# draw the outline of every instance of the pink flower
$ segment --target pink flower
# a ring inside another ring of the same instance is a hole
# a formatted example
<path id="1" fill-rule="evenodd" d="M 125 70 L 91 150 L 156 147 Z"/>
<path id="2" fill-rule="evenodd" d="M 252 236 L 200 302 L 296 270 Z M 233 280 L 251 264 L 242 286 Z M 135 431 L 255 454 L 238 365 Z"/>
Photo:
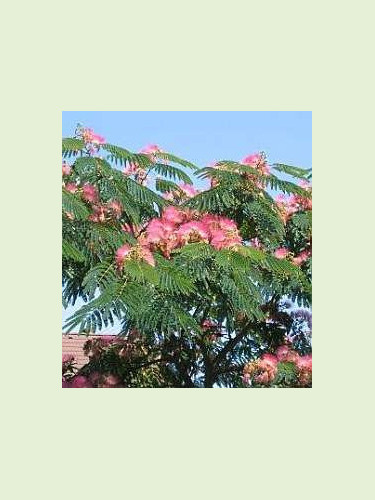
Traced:
<path id="1" fill-rule="evenodd" d="M 80 375 L 73 377 L 72 381 L 71 382 L 71 388 L 92 388 L 92 385 L 90 381 L 87 377 Z"/>
<path id="2" fill-rule="evenodd" d="M 205 226 L 202 222 L 196 221 L 198 222 L 192 221 L 194 222 L 188 222 L 181 225 L 177 232 L 178 238 L 185 242 L 194 242 L 203 241 L 208 242 L 209 238 L 209 234 Z"/>
<path id="3" fill-rule="evenodd" d="M 95 145 L 105 144 L 105 139 L 101 136 L 93 132 L 93 129 L 85 128 L 86 129 L 82 129 L 81 133 L 82 139 L 83 137 L 84 142 L 88 143 L 97 144 Z"/>
<path id="4" fill-rule="evenodd" d="M 174 199 L 174 195 L 173 191 L 169 191 L 171 192 L 164 192 L 162 196 L 165 199 L 169 201 L 173 201 Z"/>
<path id="5" fill-rule="evenodd" d="M 210 329 L 215 328 L 217 327 L 216 323 L 209 319 L 205 319 L 201 324 L 203 330 L 207 330 Z"/>
<path id="6" fill-rule="evenodd" d="M 70 220 L 74 220 L 75 218 L 73 213 L 71 212 L 66 211 L 64 212 L 66 217 Z"/>
<path id="7" fill-rule="evenodd" d="M 109 374 L 104 376 L 103 377 L 100 384 L 100 387 L 105 388 L 115 388 L 120 384 L 120 380 L 118 376 L 113 374 Z"/>
<path id="8" fill-rule="evenodd" d="M 139 152 L 145 154 L 153 154 L 158 152 L 162 152 L 161 148 L 158 145 L 154 144 L 149 144 L 142 148 Z"/>
<path id="9" fill-rule="evenodd" d="M 275 366 L 278 364 L 278 360 L 276 356 L 267 353 L 262 355 L 261 361 L 263 366 Z"/>
<path id="10" fill-rule="evenodd" d="M 274 256 L 279 259 L 283 259 L 289 254 L 289 250 L 286 248 L 279 248 L 274 252 Z"/>
<path id="11" fill-rule="evenodd" d="M 155 266 L 155 260 L 151 251 L 146 247 L 141 247 L 141 255 L 142 259 L 152 266 Z"/>
<path id="12" fill-rule="evenodd" d="M 310 190 L 311 188 L 311 183 L 304 179 L 302 180 L 300 180 L 298 184 L 299 184 L 299 186 L 306 190 Z"/>
<path id="13" fill-rule="evenodd" d="M 98 192 L 96 187 L 90 184 L 85 184 L 83 187 L 83 198 L 87 201 L 93 203 L 98 201 L 99 197 Z"/>
<path id="14" fill-rule="evenodd" d="M 107 210 L 105 209 L 107 208 L 102 205 L 95 205 L 97 206 L 93 206 L 93 213 L 89 215 L 88 220 L 92 221 L 93 222 L 104 222 L 106 219 Z"/>
<path id="15" fill-rule="evenodd" d="M 180 184 L 179 187 L 187 197 L 191 198 L 195 196 L 195 195 L 199 193 L 199 190 L 195 189 L 194 186 L 193 186 L 189 184 L 183 183 L 184 184 Z"/>
<path id="16" fill-rule="evenodd" d="M 263 245 L 262 244 L 258 238 L 257 237 L 250 239 L 250 243 L 253 248 L 256 248 L 261 249 Z"/>
<path id="17" fill-rule="evenodd" d="M 62 363 L 69 363 L 73 362 L 75 358 L 74 357 L 72 354 L 62 354 Z"/>
<path id="18" fill-rule="evenodd" d="M 310 256 L 311 254 L 309 251 L 305 250 L 298 255 L 294 258 L 293 257 L 293 262 L 295 265 L 299 265 L 306 261 Z"/>
<path id="19" fill-rule="evenodd" d="M 101 136 L 96 134 L 92 134 L 91 142 L 98 145 L 105 144 L 106 142 L 105 138 Z"/>
<path id="20" fill-rule="evenodd" d="M 284 346 L 280 346 L 276 351 L 276 354 L 278 361 L 283 362 L 292 362 L 296 363 L 299 358 L 299 356 L 297 352 L 291 349 L 286 345 L 282 345 Z"/>
<path id="21" fill-rule="evenodd" d="M 123 208 L 121 203 L 119 201 L 115 200 L 114 200 L 110 202 L 109 202 L 107 206 L 114 214 L 118 219 L 121 216 Z"/>
<path id="22" fill-rule="evenodd" d="M 125 244 L 118 249 L 117 248 L 115 260 L 116 258 L 116 263 L 121 267 L 125 259 L 131 250 L 131 248 L 129 245 Z"/>
<path id="23" fill-rule="evenodd" d="M 62 388 L 71 388 L 71 383 L 67 381 L 64 379 L 62 379 Z"/>
<path id="24" fill-rule="evenodd" d="M 312 371 L 312 356 L 310 355 L 303 355 L 305 356 L 300 356 L 298 360 L 296 362 L 296 366 L 301 370 Z"/>
<path id="25" fill-rule="evenodd" d="M 62 165 L 62 175 L 70 175 L 71 171 L 71 166 L 69 165 L 65 162 L 63 162 Z"/>
<path id="26" fill-rule="evenodd" d="M 124 169 L 123 173 L 126 175 L 130 175 L 137 174 L 139 170 L 139 168 L 136 164 L 132 163 L 129 163 Z"/>
<path id="27" fill-rule="evenodd" d="M 262 160 L 262 156 L 258 153 L 254 153 L 244 158 L 241 163 L 246 165 L 255 166 L 261 162 Z"/>
<path id="28" fill-rule="evenodd" d="M 74 183 L 68 183 L 64 186 L 67 191 L 71 193 L 75 193 L 77 190 L 77 185 Z"/>
<path id="29" fill-rule="evenodd" d="M 179 224 L 183 222 L 186 218 L 185 214 L 182 210 L 177 208 L 173 206 L 169 206 L 163 211 L 162 215 L 162 219 L 173 224 Z"/>
<path id="30" fill-rule="evenodd" d="M 280 204 L 284 204 L 286 201 L 286 196 L 283 194 L 278 194 L 275 198 L 276 203 Z"/>
<path id="31" fill-rule="evenodd" d="M 266 176 L 270 175 L 270 169 L 265 159 L 262 155 L 258 153 L 253 153 L 255 154 L 250 155 L 243 159 L 241 163 L 247 165 L 248 165 L 259 170 L 262 175 Z M 257 187 L 262 188 L 263 186 L 259 183 L 258 182 Z"/>

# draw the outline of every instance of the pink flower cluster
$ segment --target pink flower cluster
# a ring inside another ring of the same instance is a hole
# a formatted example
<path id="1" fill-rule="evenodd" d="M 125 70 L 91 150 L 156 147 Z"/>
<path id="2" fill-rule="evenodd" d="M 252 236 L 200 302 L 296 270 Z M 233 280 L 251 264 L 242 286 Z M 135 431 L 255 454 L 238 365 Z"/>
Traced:
<path id="1" fill-rule="evenodd" d="M 303 211 L 312 210 L 312 199 L 304 196 L 293 194 L 288 197 L 284 194 L 280 194 L 276 196 L 275 200 L 280 212 L 282 220 L 286 224 L 290 217 L 295 213 L 299 211 Z M 307 192 L 311 192 L 311 185 L 306 181 L 300 181 L 300 187 L 303 187 Z"/>
<path id="2" fill-rule="evenodd" d="M 143 185 L 147 185 L 147 174 L 145 169 L 143 166 L 133 162 L 130 162 L 124 169 L 123 173 L 127 176 L 134 175 L 136 181 Z M 147 155 L 153 163 L 157 161 L 157 153 L 163 152 L 159 146 L 155 144 L 150 144 L 141 149 L 139 153 Z"/>
<path id="3" fill-rule="evenodd" d="M 148 247 L 144 245 L 138 245 L 132 246 L 125 244 L 117 249 L 115 259 L 117 264 L 120 269 L 122 268 L 125 261 L 127 260 L 146 261 L 150 266 L 155 266 L 155 261 L 152 253 Z"/>
<path id="4" fill-rule="evenodd" d="M 88 219 L 93 222 L 103 222 L 111 220 L 114 218 L 119 219 L 121 216 L 123 208 L 121 203 L 117 200 L 113 200 L 105 204 L 101 204 L 97 203 L 92 206 L 93 210 L 93 213 L 89 215 Z"/>
<path id="5" fill-rule="evenodd" d="M 241 163 L 252 167 L 258 170 L 261 174 L 266 176 L 270 175 L 270 168 L 267 163 L 265 156 L 259 153 L 254 153 L 244 158 Z"/>
<path id="6" fill-rule="evenodd" d="M 183 183 L 178 186 L 181 191 L 173 191 L 167 192 L 163 194 L 163 198 L 164 198 L 171 201 L 180 201 L 184 199 L 192 198 L 197 195 L 200 191 L 190 184 Z"/>
<path id="7" fill-rule="evenodd" d="M 71 171 L 71 167 L 67 162 L 63 161 L 62 166 L 62 175 L 65 176 L 70 175 Z"/>
<path id="8" fill-rule="evenodd" d="M 269 354 L 264 354 L 260 359 L 251 362 L 245 365 L 243 373 L 243 381 L 247 384 L 251 386 L 253 381 L 262 385 L 270 385 L 274 380 L 278 370 L 278 363 L 291 362 L 295 364 L 299 386 L 306 386 L 311 383 L 312 373 L 312 356 L 310 355 L 301 356 L 287 345 L 281 345 L 276 351 L 275 355 Z"/>
<path id="9" fill-rule="evenodd" d="M 89 143 L 91 144 L 98 145 L 105 144 L 106 142 L 105 138 L 95 133 L 94 133 L 93 129 L 88 128 L 84 128 L 80 130 L 80 135 L 85 143 Z"/>
<path id="10" fill-rule="evenodd" d="M 270 168 L 267 163 L 266 158 L 263 154 L 259 153 L 254 153 L 244 158 L 241 162 L 244 165 L 250 166 L 255 169 L 264 176 L 270 176 Z M 264 189 L 265 185 L 264 181 L 260 180 L 256 176 L 249 173 L 242 173 L 243 177 L 248 180 L 252 181 L 259 189 Z M 225 165 L 221 165 L 215 162 L 208 165 L 212 168 L 222 170 L 230 170 L 239 173 L 239 169 L 230 167 Z M 215 187 L 219 184 L 219 180 L 211 177 L 211 188 Z"/>
<path id="11" fill-rule="evenodd" d="M 242 241 L 235 223 L 231 220 L 221 216 L 206 214 L 202 215 L 195 211 L 181 209 L 170 205 L 162 212 L 162 217 L 151 219 L 138 237 L 138 244 L 134 246 L 126 244 L 117 249 L 115 259 L 120 270 L 125 260 L 142 260 L 154 266 L 155 262 L 152 252 L 159 251 L 169 259 L 172 251 L 189 243 L 198 242 L 208 243 L 217 249 L 237 247 Z M 135 234 L 136 229 L 124 224 L 123 229 Z"/>
<path id="12" fill-rule="evenodd" d="M 189 243 L 198 242 L 205 242 L 211 244 L 215 249 L 231 248 L 241 244 L 241 239 L 235 222 L 227 218 L 216 215 L 206 214 L 201 215 L 197 212 L 189 210 L 183 210 L 173 206 L 165 208 L 161 218 L 152 219 L 147 226 L 145 231 L 141 235 L 139 239 L 142 245 L 147 246 L 153 251 L 160 250 L 164 256 L 169 257 L 172 250 L 179 248 Z"/>
<path id="13" fill-rule="evenodd" d="M 149 144 L 144 147 L 139 151 L 140 153 L 149 155 L 151 155 L 154 159 L 158 152 L 159 153 L 163 152 L 161 148 L 158 145 L 154 144 Z"/>
<path id="14" fill-rule="evenodd" d="M 63 186 L 67 191 L 74 194 L 79 190 L 81 193 L 84 200 L 91 204 L 93 212 L 89 215 L 88 220 L 95 222 L 103 222 L 111 220 L 114 218 L 120 219 L 123 209 L 122 204 L 117 200 L 113 200 L 106 203 L 100 203 L 99 193 L 97 188 L 93 185 L 89 183 L 84 184 L 82 187 L 74 183 L 68 183 Z M 67 214 L 68 218 L 74 219 L 71 214 Z"/>
<path id="15" fill-rule="evenodd" d="M 211 342 L 215 341 L 220 337 L 222 336 L 219 325 L 213 321 L 209 319 L 205 319 L 205 320 L 201 322 L 201 327 L 203 331 L 206 335 L 207 333 L 206 340 L 207 340 Z"/>
<path id="16" fill-rule="evenodd" d="M 121 381 L 117 375 L 111 374 L 101 374 L 98 372 L 92 372 L 89 376 L 81 375 L 76 375 L 71 378 L 67 380 L 63 378 L 62 383 L 62 388 L 115 388 L 124 387 L 121 385 Z"/>
<path id="17" fill-rule="evenodd" d="M 123 171 L 124 175 L 129 176 L 134 175 L 135 180 L 142 185 L 147 185 L 147 173 L 145 169 L 141 166 L 134 163 L 130 163 L 125 167 Z"/>
<path id="18" fill-rule="evenodd" d="M 292 257 L 292 254 L 288 248 L 282 247 L 277 249 L 276 249 L 274 253 L 274 256 L 279 259 L 283 259 L 289 257 L 291 257 L 291 261 L 296 265 L 300 265 L 311 257 L 311 249 L 306 249 L 304 250 L 294 257 Z"/>
<path id="19" fill-rule="evenodd" d="M 82 188 L 82 195 L 83 199 L 91 203 L 95 203 L 99 201 L 99 194 L 97 188 L 93 185 L 86 183 Z"/>

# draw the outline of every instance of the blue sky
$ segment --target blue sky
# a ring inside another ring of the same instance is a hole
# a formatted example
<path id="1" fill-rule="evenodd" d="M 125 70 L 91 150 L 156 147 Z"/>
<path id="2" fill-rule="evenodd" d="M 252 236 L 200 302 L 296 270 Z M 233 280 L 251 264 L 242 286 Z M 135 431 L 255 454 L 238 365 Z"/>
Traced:
<path id="1" fill-rule="evenodd" d="M 108 142 L 126 147 L 131 150 L 137 151 L 146 144 L 155 143 L 165 150 L 187 159 L 200 166 L 206 166 L 209 162 L 222 159 L 240 160 L 254 151 L 266 151 L 270 163 L 277 162 L 310 168 L 312 159 L 312 112 L 306 112 L 195 112 L 185 111 L 167 112 L 101 112 L 73 111 L 63 113 L 63 137 L 72 136 L 78 122 L 104 136 Z"/>
<path id="2" fill-rule="evenodd" d="M 211 162 L 225 159 L 237 161 L 254 152 L 263 151 L 267 154 L 269 163 L 283 163 L 311 169 L 312 157 L 312 115 L 311 111 L 291 112 L 253 112 L 249 111 L 237 112 L 220 111 L 212 112 L 196 111 L 198 112 L 184 111 L 166 112 L 160 111 L 120 112 L 90 111 L 65 111 L 62 117 L 62 127 L 63 137 L 73 136 L 76 124 L 80 123 L 86 127 L 93 128 L 95 132 L 105 137 L 107 142 L 137 151 L 147 144 L 158 144 L 162 149 L 195 163 L 200 168 Z M 71 315 L 74 310 L 70 308 L 63 312 L 63 319 Z"/>

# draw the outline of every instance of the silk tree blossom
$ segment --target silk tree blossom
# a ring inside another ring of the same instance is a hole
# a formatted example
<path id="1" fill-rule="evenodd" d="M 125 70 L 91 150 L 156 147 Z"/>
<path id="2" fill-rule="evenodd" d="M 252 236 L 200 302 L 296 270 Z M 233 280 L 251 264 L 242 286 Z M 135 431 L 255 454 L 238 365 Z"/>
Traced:
<path id="1" fill-rule="evenodd" d="M 71 166 L 67 163 L 64 161 L 62 164 L 62 175 L 65 176 L 70 175 L 71 171 Z"/>
<path id="2" fill-rule="evenodd" d="M 294 258 L 292 260 L 295 265 L 300 265 L 306 261 L 307 260 L 308 260 L 311 255 L 311 251 L 307 250 L 304 250 L 298 255 Z"/>
<path id="3" fill-rule="evenodd" d="M 95 133 L 94 133 L 93 129 L 88 128 L 85 128 L 81 129 L 80 134 L 85 143 L 90 143 L 96 145 L 101 145 L 106 143 L 106 142 L 105 138 Z"/>
<path id="4" fill-rule="evenodd" d="M 148 263 L 149 265 L 154 266 L 155 262 L 153 255 L 149 248 L 145 246 L 137 245 L 132 247 L 128 244 L 124 244 L 124 245 L 117 249 L 115 259 L 117 264 L 120 269 L 123 267 L 125 260 L 129 260 L 144 261 Z"/>
<path id="5" fill-rule="evenodd" d="M 120 218 L 123 210 L 122 204 L 117 200 L 111 200 L 107 205 L 108 209 L 114 214 L 116 218 Z"/>
<path id="6" fill-rule="evenodd" d="M 70 382 L 70 388 L 92 388 L 93 386 L 89 379 L 86 377 L 82 375 L 78 375 L 74 377 L 73 378 Z"/>
<path id="7" fill-rule="evenodd" d="M 184 210 L 177 208 L 173 206 L 170 206 L 165 209 L 164 210 L 162 214 L 162 219 L 169 222 L 173 224 L 179 224 L 187 220 L 188 215 L 187 214 Z"/>
<path id="8" fill-rule="evenodd" d="M 275 250 L 274 255 L 277 259 L 282 259 L 286 258 L 289 253 L 289 250 L 286 248 L 282 247 Z"/>
<path id="9" fill-rule="evenodd" d="M 181 225 L 177 231 L 177 235 L 180 240 L 185 243 L 199 242 L 200 241 L 208 243 L 209 241 L 209 233 L 204 223 L 197 221 L 191 221 L 193 222 L 188 222 Z"/>
<path id="10" fill-rule="evenodd" d="M 259 153 L 254 153 L 244 158 L 241 163 L 252 167 L 258 170 L 261 174 L 265 176 L 269 176 L 271 171 L 270 172 L 270 168 L 267 163 L 264 155 Z"/>
<path id="11" fill-rule="evenodd" d="M 162 152 L 162 150 L 158 145 L 154 144 L 149 144 L 142 148 L 139 152 L 144 154 L 153 155 L 154 155 L 155 153 Z"/>
<path id="12" fill-rule="evenodd" d="M 281 345 L 276 351 L 276 355 L 270 354 L 269 353 L 262 355 L 260 359 L 251 362 L 246 364 L 243 371 L 243 382 L 251 387 L 253 381 L 262 385 L 270 385 L 276 377 L 279 363 L 293 363 L 296 369 L 297 381 L 297 385 L 304 387 L 311 384 L 312 374 L 312 356 L 310 355 L 301 356 L 287 345 Z"/>
<path id="13" fill-rule="evenodd" d="M 311 183 L 308 181 L 304 179 L 303 179 L 298 182 L 299 186 L 306 190 L 306 191 L 310 191 L 312 188 Z"/>
<path id="14" fill-rule="evenodd" d="M 277 368 L 278 360 L 276 356 L 269 354 L 265 354 L 259 359 L 246 364 L 244 368 L 243 375 L 243 379 L 244 383 L 251 385 L 251 380 L 253 380 L 259 384 L 264 385 L 270 384 L 274 379 L 277 373 Z"/>
<path id="15" fill-rule="evenodd" d="M 192 198 L 201 192 L 201 191 L 197 189 L 193 186 L 189 184 L 183 183 L 182 183 L 178 185 L 179 189 L 177 192 L 177 190 L 173 190 L 165 193 L 163 193 L 163 198 L 168 200 L 171 201 L 177 201 L 177 202 L 182 200 Z"/>
<path id="16" fill-rule="evenodd" d="M 127 244 L 125 244 L 123 245 L 117 249 L 115 259 L 118 266 L 121 267 L 123 264 L 126 258 L 129 254 L 131 251 L 131 246 Z"/>
<path id="17" fill-rule="evenodd" d="M 75 193 L 77 191 L 78 187 L 75 183 L 68 183 L 64 185 L 64 187 L 67 191 L 71 193 Z"/>
<path id="18" fill-rule="evenodd" d="M 190 184 L 182 183 L 183 184 L 179 184 L 179 187 L 188 198 L 192 198 L 197 195 L 200 191 L 195 188 L 191 185 Z"/>
<path id="19" fill-rule="evenodd" d="M 99 201 L 99 196 L 97 188 L 93 185 L 88 183 L 83 186 L 82 191 L 83 193 L 82 198 L 91 203 L 95 203 L 95 202 Z"/>
<path id="20" fill-rule="evenodd" d="M 298 353 L 294 350 L 290 349 L 288 345 L 281 345 L 276 351 L 276 356 L 279 362 L 292 362 L 296 363 L 298 361 L 299 357 Z"/>
<path id="21" fill-rule="evenodd" d="M 312 201 L 311 197 L 307 196 L 303 196 L 295 194 L 291 194 L 288 198 L 284 195 L 280 195 L 276 196 L 275 201 L 280 213 L 282 219 L 285 225 L 290 217 L 295 213 L 301 211 L 305 211 L 312 210 Z M 311 193 L 311 184 L 304 180 L 299 183 L 308 193 Z"/>
<path id="22" fill-rule="evenodd" d="M 259 239 L 256 237 L 251 239 L 250 238 L 249 242 L 252 247 L 258 249 L 263 249 L 263 246 Z"/>
<path id="23" fill-rule="evenodd" d="M 128 163 L 128 165 L 124 168 L 123 173 L 128 176 L 137 174 L 139 170 L 139 168 L 136 164 L 132 163 Z"/>

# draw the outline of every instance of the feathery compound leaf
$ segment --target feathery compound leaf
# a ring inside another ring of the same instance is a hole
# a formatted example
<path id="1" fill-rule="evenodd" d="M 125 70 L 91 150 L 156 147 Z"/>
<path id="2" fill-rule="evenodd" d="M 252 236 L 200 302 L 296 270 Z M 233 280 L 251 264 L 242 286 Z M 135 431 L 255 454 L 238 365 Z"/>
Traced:
<path id="1" fill-rule="evenodd" d="M 178 179 L 188 184 L 192 184 L 192 181 L 188 175 L 184 172 L 178 168 L 173 166 L 161 163 L 154 163 L 150 168 L 152 170 L 165 177 L 168 177 L 172 179 Z"/>
<path id="2" fill-rule="evenodd" d="M 158 274 L 154 267 L 142 261 L 130 260 L 125 260 L 123 270 L 124 274 L 128 276 L 135 281 L 141 283 L 150 283 L 154 285 L 158 283 Z"/>
<path id="3" fill-rule="evenodd" d="M 78 152 L 84 149 L 85 144 L 82 140 L 73 138 L 63 138 L 62 141 L 62 155 L 64 158 L 74 156 L 78 154 Z"/>
<path id="4" fill-rule="evenodd" d="M 159 159 L 169 161 L 180 165 L 184 167 L 189 168 L 193 170 L 197 170 L 197 167 L 192 163 L 186 160 L 180 158 L 172 154 L 164 152 L 157 151 L 156 153 L 155 151 L 155 156 Z"/>
<path id="5" fill-rule="evenodd" d="M 225 185 L 221 185 L 206 191 L 202 192 L 185 202 L 184 206 L 195 209 L 199 211 L 206 212 L 223 213 L 225 209 L 236 205 L 237 201 L 234 195 L 228 188 L 229 187 Z"/>
<path id="6" fill-rule="evenodd" d="M 86 258 L 84 254 L 78 249 L 77 250 L 76 246 L 69 242 L 65 239 L 63 239 L 62 244 L 62 257 L 65 258 L 74 260 L 78 262 L 85 262 Z"/>
<path id="7" fill-rule="evenodd" d="M 91 268 L 84 278 L 82 283 L 84 287 L 85 292 L 88 294 L 90 299 L 94 297 L 96 290 L 104 291 L 107 287 L 117 279 L 115 264 L 112 262 L 106 261 L 102 262 Z"/>
<path id="8" fill-rule="evenodd" d="M 306 169 L 302 169 L 302 168 L 278 163 L 274 163 L 276 164 L 273 164 L 273 168 L 278 171 L 283 172 L 290 175 L 294 177 L 303 179 L 307 178 L 310 172 L 310 170 Z"/>
<path id="9" fill-rule="evenodd" d="M 307 198 L 311 198 L 311 193 L 310 193 L 301 187 L 296 185 L 291 182 L 282 180 L 273 175 L 269 175 L 264 178 L 268 186 L 272 189 L 276 190 L 280 190 L 286 193 L 298 194 L 299 195 Z"/>
<path id="10" fill-rule="evenodd" d="M 303 212 L 299 212 L 293 215 L 290 219 L 290 223 L 291 223 L 303 231 L 307 231 L 310 230 L 311 232 L 312 222 L 312 212 L 310 211 L 305 211 Z"/>
<path id="11" fill-rule="evenodd" d="M 146 187 L 141 185 L 132 179 L 128 178 L 126 180 L 126 185 L 130 194 L 138 201 L 145 204 L 151 204 L 155 203 L 160 209 L 166 205 L 166 201 L 157 194 Z"/>
<path id="12" fill-rule="evenodd" d="M 86 220 L 89 214 L 89 211 L 85 204 L 80 200 L 74 194 L 67 191 L 63 187 L 62 192 L 62 206 L 64 213 L 68 213 L 73 215 L 75 219 L 80 220 Z"/>
<path id="13" fill-rule="evenodd" d="M 172 262 L 167 260 L 157 254 L 155 257 L 157 264 L 156 270 L 158 274 L 158 287 L 161 290 L 167 291 L 172 294 L 179 293 L 186 295 L 195 292 L 195 288 L 193 283 L 189 276 L 187 275 Z"/>
<path id="14" fill-rule="evenodd" d="M 157 178 L 155 182 L 156 191 L 157 190 L 164 193 L 165 192 L 172 192 L 176 191 L 182 193 L 182 191 L 177 184 L 171 181 L 159 178 Z"/>

